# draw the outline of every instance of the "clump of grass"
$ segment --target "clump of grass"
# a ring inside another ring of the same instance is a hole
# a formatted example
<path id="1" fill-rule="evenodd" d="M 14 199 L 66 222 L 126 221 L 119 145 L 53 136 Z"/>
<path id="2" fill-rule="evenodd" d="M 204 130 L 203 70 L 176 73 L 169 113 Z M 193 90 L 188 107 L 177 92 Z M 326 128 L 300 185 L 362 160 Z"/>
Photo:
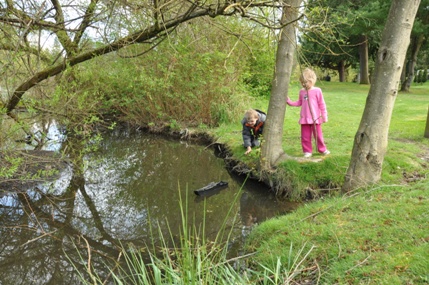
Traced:
<path id="1" fill-rule="evenodd" d="M 343 183 L 346 170 L 345 166 L 349 158 L 344 156 L 335 156 L 328 159 L 324 159 L 318 163 L 305 163 L 294 160 L 288 160 L 280 164 L 277 170 L 278 174 L 274 175 L 279 183 L 284 183 L 281 187 L 287 189 L 288 198 L 292 200 L 302 200 L 319 198 L 339 189 Z"/>
<path id="2" fill-rule="evenodd" d="M 303 265 L 311 252 L 312 248 L 303 247 L 296 252 L 290 248 L 288 259 L 284 262 L 278 258 L 274 263 L 268 265 L 246 261 L 258 253 L 252 252 L 241 256 L 228 258 L 228 245 L 231 232 L 226 230 L 227 218 L 214 241 L 206 240 L 204 233 L 204 222 L 201 228 L 189 227 L 189 218 L 186 210 L 188 202 L 187 195 L 185 200 L 180 199 L 182 223 L 182 229 L 178 243 L 170 231 L 170 236 L 166 237 L 158 230 L 163 245 L 157 249 L 152 245 L 152 249 L 147 256 L 138 248 L 132 245 L 122 246 L 121 256 L 123 261 L 115 266 L 111 267 L 109 276 L 102 277 L 89 265 L 90 261 L 85 261 L 81 254 L 82 264 L 88 264 L 86 272 L 79 272 L 80 277 L 83 284 L 106 284 L 106 282 L 116 284 L 154 285 L 169 284 L 185 285 L 192 284 L 226 284 L 235 284 L 239 285 L 252 284 L 292 284 L 308 271 Z M 75 266 L 76 270 L 83 267 Z"/>

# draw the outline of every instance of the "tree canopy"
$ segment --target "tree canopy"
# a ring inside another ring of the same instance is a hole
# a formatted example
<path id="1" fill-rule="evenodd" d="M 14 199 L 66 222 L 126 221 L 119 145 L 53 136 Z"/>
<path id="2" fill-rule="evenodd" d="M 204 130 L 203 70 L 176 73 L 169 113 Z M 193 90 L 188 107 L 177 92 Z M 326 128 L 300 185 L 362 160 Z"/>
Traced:
<path id="1" fill-rule="evenodd" d="M 6 1 L 0 8 L 0 20 L 5 26 L 1 31 L 4 41 L 2 45 L 4 51 L 14 50 L 19 51 L 27 50 L 33 52 L 24 54 L 26 58 L 37 63 L 31 65 L 29 72 L 17 78 L 14 84 L 1 84 L 5 86 L 10 86 L 11 95 L 6 105 L 6 112 L 11 115 L 24 93 L 41 82 L 62 72 L 67 68 L 104 54 L 114 52 L 134 44 L 145 44 L 140 53 L 153 49 L 170 35 L 181 24 L 201 17 L 238 16 L 268 27 L 282 27 L 277 21 L 258 11 L 263 8 L 277 9 L 282 7 L 282 2 L 264 1 L 202 1 L 104 1 L 96 0 L 65 3 L 55 0 L 42 2 L 37 0 L 29 1 Z M 46 57 L 42 56 L 45 52 L 43 48 L 50 39 L 54 40 L 58 48 L 50 50 L 55 53 L 54 60 L 46 62 Z"/>

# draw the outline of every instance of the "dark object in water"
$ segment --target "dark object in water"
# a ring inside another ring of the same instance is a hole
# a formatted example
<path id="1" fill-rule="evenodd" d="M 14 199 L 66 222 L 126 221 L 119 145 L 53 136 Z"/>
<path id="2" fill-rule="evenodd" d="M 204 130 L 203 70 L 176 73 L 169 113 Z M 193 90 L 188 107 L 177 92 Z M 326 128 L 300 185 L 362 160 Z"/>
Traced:
<path id="1" fill-rule="evenodd" d="M 228 182 L 222 181 L 218 182 L 212 182 L 205 186 L 205 187 L 195 190 L 194 191 L 195 194 L 199 196 L 210 196 L 214 194 L 227 187 L 228 187 Z"/>

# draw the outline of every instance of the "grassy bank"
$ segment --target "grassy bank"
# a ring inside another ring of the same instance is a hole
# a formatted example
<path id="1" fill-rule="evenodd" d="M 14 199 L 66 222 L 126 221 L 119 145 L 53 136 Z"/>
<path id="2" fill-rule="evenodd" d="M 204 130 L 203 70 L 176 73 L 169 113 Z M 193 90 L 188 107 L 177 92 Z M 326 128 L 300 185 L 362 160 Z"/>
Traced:
<path id="1" fill-rule="evenodd" d="M 353 195 L 343 198 L 338 192 L 315 202 L 308 203 L 294 213 L 264 222 L 253 231 L 248 242 L 248 252 L 257 252 L 250 263 L 257 268 L 280 268 L 284 284 L 295 284 L 291 280 L 304 284 L 336 284 L 429 284 L 429 195 L 429 182 L 426 178 L 429 155 L 429 140 L 423 137 L 427 113 L 429 94 L 429 85 L 413 86 L 412 92 L 399 94 L 395 106 L 389 132 L 389 145 L 383 166 L 382 181 L 376 186 L 358 191 Z M 332 154 L 319 163 L 284 162 L 280 167 L 286 172 L 294 173 L 289 178 L 295 179 L 294 183 L 302 189 L 309 187 L 316 189 L 326 181 L 330 181 L 333 188 L 340 186 L 347 168 L 353 144 L 353 139 L 358 127 L 369 87 L 350 83 L 320 82 L 319 86 L 323 89 L 329 113 L 329 122 L 323 126 L 326 142 Z M 298 119 L 300 109 L 288 107 L 285 120 L 283 145 L 285 152 L 293 156 L 301 156 Z M 218 129 L 219 139 L 230 145 L 234 156 L 252 165 L 257 158 L 257 151 L 248 157 L 244 157 L 241 142 L 239 121 Z M 266 109 L 268 102 L 253 102 L 248 106 Z M 294 92 L 290 97 L 297 98 Z"/>
<path id="2" fill-rule="evenodd" d="M 429 225 L 428 194 L 429 184 L 426 179 L 411 186 L 405 185 L 375 187 L 352 197 L 333 198 L 308 204 L 289 215 L 270 220 L 258 226 L 252 233 L 248 243 L 248 250 L 259 252 L 253 259 L 258 268 L 261 264 L 271 268 L 280 261 L 283 269 L 291 268 L 291 257 L 302 262 L 295 271 L 296 275 L 293 280 L 297 281 L 310 280 L 317 284 L 429 284 Z"/>
<path id="3" fill-rule="evenodd" d="M 316 194 L 318 189 L 335 189 L 340 187 L 343 181 L 350 158 L 354 138 L 361 118 L 369 88 L 355 83 L 323 82 L 318 82 L 318 86 L 323 90 L 330 120 L 322 126 L 326 144 L 331 153 L 329 157 L 323 157 L 323 161 L 319 163 L 299 163 L 294 160 L 287 161 L 281 164 L 279 168 L 283 175 L 288 177 L 279 178 L 280 183 L 287 183 L 291 191 L 289 197 L 302 199 L 309 188 Z M 400 93 L 396 101 L 389 132 L 389 147 L 384 161 L 382 178 L 384 183 L 402 183 L 404 178 L 414 179 L 415 173 L 426 173 L 425 164 L 429 155 L 429 140 L 423 137 L 426 120 L 429 94 L 429 85 L 420 85 L 412 88 L 412 93 Z M 259 154 L 258 150 L 253 151 L 249 156 L 245 156 L 242 145 L 240 118 L 235 121 L 221 126 L 213 132 L 220 142 L 229 146 L 234 157 L 251 167 L 256 165 Z M 284 140 L 283 148 L 286 153 L 295 157 L 301 157 L 302 153 L 300 141 L 300 127 L 298 123 L 300 108 L 287 107 L 284 125 Z M 267 111 L 268 99 L 250 99 L 247 108 L 259 108 Z M 299 86 L 295 84 L 290 92 L 290 96 L 293 100 L 297 99 Z M 320 158 L 319 154 L 314 154 L 314 158 Z"/>

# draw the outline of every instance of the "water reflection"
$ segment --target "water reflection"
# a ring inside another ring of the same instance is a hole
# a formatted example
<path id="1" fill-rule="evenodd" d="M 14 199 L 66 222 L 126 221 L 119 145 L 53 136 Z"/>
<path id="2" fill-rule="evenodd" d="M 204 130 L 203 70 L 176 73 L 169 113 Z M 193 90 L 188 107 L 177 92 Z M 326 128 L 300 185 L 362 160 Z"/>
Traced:
<path id="1" fill-rule="evenodd" d="M 277 200 L 264 185 L 249 180 L 242 188 L 244 178 L 232 175 L 225 169 L 223 160 L 213 155 L 213 150 L 202 146 L 169 140 L 153 136 L 131 135 L 124 133 L 106 136 L 100 149 L 77 160 L 80 150 L 73 151 L 78 142 L 67 145 L 70 160 L 75 162 L 65 168 L 58 179 L 0 199 L 0 265 L 2 269 L 0 284 L 77 284 L 79 279 L 74 266 L 83 272 L 89 267 L 103 279 L 108 277 L 105 264 L 113 263 L 118 258 L 120 245 L 131 243 L 143 248 L 158 243 L 158 231 L 165 237 L 178 235 L 182 225 L 181 206 L 186 210 L 190 222 L 198 228 L 205 218 L 206 237 L 213 240 L 224 222 L 232 232 L 231 251 L 238 253 L 241 243 L 253 225 L 273 216 L 293 210 L 297 205 Z M 197 198 L 193 191 L 213 182 L 228 181 L 229 187 L 203 200 Z"/>

